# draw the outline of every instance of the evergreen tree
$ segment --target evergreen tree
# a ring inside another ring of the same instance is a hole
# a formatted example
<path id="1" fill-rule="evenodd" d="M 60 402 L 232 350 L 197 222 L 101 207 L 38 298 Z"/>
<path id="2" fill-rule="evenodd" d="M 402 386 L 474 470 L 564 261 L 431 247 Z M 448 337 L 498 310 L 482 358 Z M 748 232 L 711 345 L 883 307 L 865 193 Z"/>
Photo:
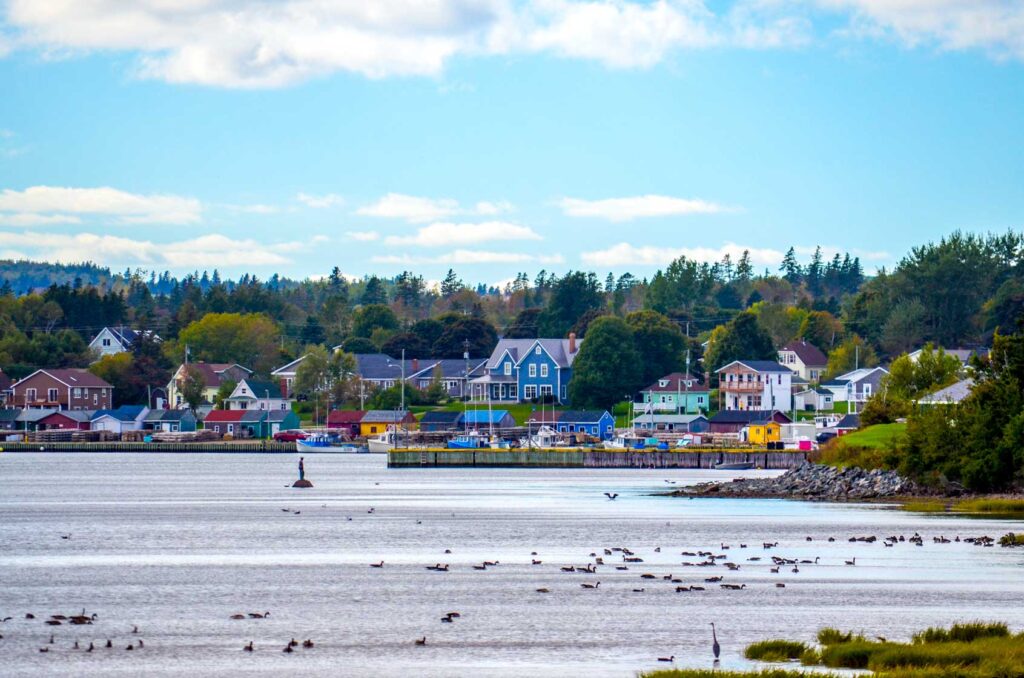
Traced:
<path id="1" fill-rule="evenodd" d="M 440 287 L 441 295 L 444 299 L 449 299 L 461 290 L 464 287 L 462 281 L 458 278 L 453 269 L 449 269 Z"/>
<path id="2" fill-rule="evenodd" d="M 801 277 L 801 268 L 796 259 L 794 247 L 790 247 L 786 253 L 780 266 L 780 271 L 784 272 L 784 278 L 794 286 L 800 283 Z"/>

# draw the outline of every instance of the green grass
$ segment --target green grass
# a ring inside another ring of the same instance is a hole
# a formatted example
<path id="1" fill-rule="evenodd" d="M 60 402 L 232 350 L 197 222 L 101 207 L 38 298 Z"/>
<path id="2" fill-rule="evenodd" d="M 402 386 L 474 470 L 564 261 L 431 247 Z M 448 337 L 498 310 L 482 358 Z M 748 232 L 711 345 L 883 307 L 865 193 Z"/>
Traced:
<path id="1" fill-rule="evenodd" d="M 744 654 L 745 658 L 770 662 L 781 662 L 799 658 L 809 649 L 806 643 L 776 639 L 758 642 L 747 647 Z"/>
<path id="2" fill-rule="evenodd" d="M 905 432 L 907 424 L 893 423 L 891 424 L 880 424 L 868 427 L 848 434 L 839 438 L 839 440 L 850 446 L 856 446 L 873 449 L 889 449 Z"/>
<path id="3" fill-rule="evenodd" d="M 542 406 L 529 403 L 512 403 L 510 404 L 492 405 L 491 410 L 507 410 L 513 417 L 517 425 L 522 426 L 526 426 L 526 421 L 534 411 L 540 412 Z M 456 411 L 462 411 L 466 405 L 460 401 L 455 401 L 441 407 L 431 409 L 440 409 Z M 473 403 L 469 403 L 467 410 L 488 410 L 487 404 Z M 558 410 L 566 410 L 567 408 L 560 406 L 544 405 L 545 411 Z"/>
<path id="4" fill-rule="evenodd" d="M 913 642 L 919 644 L 953 642 L 972 642 L 981 638 L 1006 637 L 1010 636 L 1007 624 L 1001 623 L 970 622 L 972 623 L 954 624 L 950 629 L 931 627 L 913 636 Z"/>
<path id="5" fill-rule="evenodd" d="M 947 511 L 948 507 L 945 502 L 932 500 L 913 500 L 902 503 L 901 508 L 906 511 L 926 513 L 943 513 Z"/>
<path id="6" fill-rule="evenodd" d="M 712 669 L 671 669 L 640 673 L 641 678 L 808 678 L 808 673 L 798 670 L 770 669 L 751 671 L 723 671 Z M 837 674 L 831 673 L 815 673 L 813 678 L 837 678 Z"/>
<path id="7" fill-rule="evenodd" d="M 905 424 L 894 423 L 876 425 L 835 438 L 823 447 L 814 457 L 817 462 L 839 467 L 855 466 L 866 469 L 881 468 L 889 468 L 892 464 L 892 452 L 897 442 L 907 429 Z"/>
<path id="8" fill-rule="evenodd" d="M 1005 514 L 1024 513 L 1024 498 L 1013 499 L 1009 498 L 980 498 L 978 499 L 969 499 L 958 502 L 954 505 L 954 510 L 962 512 L 979 513 L 994 513 Z"/>
<path id="9" fill-rule="evenodd" d="M 837 629 L 831 627 L 827 627 L 819 630 L 817 634 L 817 639 L 820 644 L 826 646 L 841 643 L 846 643 L 850 642 L 856 638 L 863 639 L 862 637 L 856 636 L 851 632 L 842 632 Z"/>

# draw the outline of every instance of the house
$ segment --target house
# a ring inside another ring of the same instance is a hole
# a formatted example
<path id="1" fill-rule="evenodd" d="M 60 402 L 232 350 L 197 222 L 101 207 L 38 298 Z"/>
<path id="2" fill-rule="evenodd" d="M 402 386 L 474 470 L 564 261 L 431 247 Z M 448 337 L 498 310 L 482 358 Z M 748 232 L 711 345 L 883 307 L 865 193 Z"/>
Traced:
<path id="1" fill-rule="evenodd" d="M 643 411 L 660 412 L 664 411 L 687 414 L 705 412 L 710 408 L 710 392 L 707 385 L 688 373 L 674 372 L 659 379 L 654 383 L 641 390 L 642 401 L 644 405 Z"/>
<path id="2" fill-rule="evenodd" d="M 99 410 L 93 413 L 90 423 L 91 430 L 103 430 L 120 434 L 126 431 L 136 431 L 144 429 L 144 421 L 149 412 L 149 408 L 137 405 L 123 405 L 115 409 Z"/>
<path id="3" fill-rule="evenodd" d="M 880 366 L 873 368 L 862 368 L 849 372 L 827 381 L 821 382 L 819 386 L 832 392 L 834 402 L 847 402 L 862 403 L 867 401 L 873 394 L 878 392 L 882 378 L 889 372 Z"/>
<path id="4" fill-rule="evenodd" d="M 574 332 L 566 339 L 543 338 L 533 339 L 501 339 L 484 367 L 482 375 L 470 380 L 472 396 L 488 399 L 493 402 L 533 401 L 543 399 L 563 403 L 568 402 L 568 386 L 572 376 L 572 366 L 583 340 L 577 340 Z"/>
<path id="5" fill-rule="evenodd" d="M 433 432 L 457 430 L 464 426 L 464 417 L 462 412 L 447 410 L 440 410 L 436 411 L 429 411 L 423 414 L 419 421 L 419 431 Z"/>
<path id="6" fill-rule="evenodd" d="M 101 378 L 84 369 L 74 368 L 41 369 L 18 381 L 11 386 L 11 404 L 17 407 L 68 410 L 85 410 L 108 409 L 113 407 L 113 386 Z"/>
<path id="7" fill-rule="evenodd" d="M 809 382 L 817 382 L 826 371 L 828 360 L 826 355 L 816 346 L 802 339 L 798 339 L 790 342 L 778 350 L 778 362 L 796 373 Z"/>
<path id="8" fill-rule="evenodd" d="M 4 408 L 0 410 L 0 431 L 14 431 L 18 429 L 17 419 L 22 410 L 15 408 Z"/>
<path id="9" fill-rule="evenodd" d="M 724 402 L 722 410 L 776 410 L 789 411 L 792 407 L 791 381 L 793 373 L 790 369 L 774 361 L 753 360 L 736 360 L 716 370 L 719 378 L 719 400 Z"/>
<path id="10" fill-rule="evenodd" d="M 554 427 L 563 414 L 563 410 L 556 410 L 550 409 L 535 410 L 531 413 L 526 422 L 528 426 L 538 426 L 545 425 Z"/>
<path id="11" fill-rule="evenodd" d="M 918 403 L 924 405 L 951 404 L 957 404 L 964 400 L 970 393 L 974 383 L 973 378 L 967 378 L 946 387 L 938 390 L 919 399 Z"/>
<path id="12" fill-rule="evenodd" d="M 740 439 L 746 441 L 753 445 L 767 445 L 768 443 L 779 442 L 781 439 L 781 424 L 773 420 L 769 419 L 767 420 L 751 422 L 740 433 Z"/>
<path id="13" fill-rule="evenodd" d="M 143 421 L 143 429 L 162 432 L 193 432 L 197 430 L 197 417 L 190 409 L 178 409 L 166 410 L 158 409 L 150 410 Z"/>
<path id="14" fill-rule="evenodd" d="M 150 336 L 157 342 L 161 341 L 158 335 L 147 330 L 140 331 L 127 327 L 120 326 L 116 327 L 105 327 L 90 341 L 89 348 L 96 354 L 97 358 L 129 351 L 139 336 L 146 335 Z"/>
<path id="15" fill-rule="evenodd" d="M 360 423 L 365 413 L 363 410 L 334 410 L 328 413 L 327 424 L 328 429 L 339 429 L 345 432 L 350 436 L 355 437 L 360 435 Z"/>
<path id="16" fill-rule="evenodd" d="M 235 437 L 245 437 L 245 431 L 242 425 L 242 418 L 247 412 L 243 410 L 213 410 L 207 414 L 203 423 L 203 428 L 218 433 L 223 436 L 228 435 Z"/>
<path id="17" fill-rule="evenodd" d="M 815 423 L 808 421 L 800 421 L 780 425 L 780 434 L 782 442 L 799 444 L 803 442 L 815 441 L 818 431 Z"/>
<path id="18" fill-rule="evenodd" d="M 282 394 L 279 383 L 274 381 L 258 381 L 246 376 L 238 382 L 231 394 L 224 402 L 225 409 L 291 410 L 292 400 Z"/>
<path id="19" fill-rule="evenodd" d="M 467 428 L 480 430 L 493 428 L 496 429 L 506 429 L 515 427 L 516 423 L 513 417 L 507 410 L 501 409 L 477 409 L 473 410 L 467 410 L 464 415 L 464 424 Z"/>
<path id="20" fill-rule="evenodd" d="M 633 428 L 648 431 L 695 433 L 701 433 L 709 430 L 709 421 L 704 415 L 696 414 L 676 414 L 650 413 L 638 416 L 632 421 Z"/>
<path id="21" fill-rule="evenodd" d="M 486 360 L 472 359 L 468 361 L 460 359 L 426 359 L 411 361 L 413 370 L 412 374 L 407 374 L 406 381 L 419 389 L 424 390 L 431 386 L 435 378 L 439 378 L 450 398 L 460 398 L 468 393 L 467 380 L 482 375 Z"/>
<path id="22" fill-rule="evenodd" d="M 808 411 L 832 410 L 834 403 L 834 397 L 832 392 L 826 389 L 820 387 L 815 389 L 807 389 L 794 394 L 794 407 L 799 410 Z"/>
<path id="23" fill-rule="evenodd" d="M 201 377 L 203 382 L 202 400 L 207 403 L 213 403 L 223 382 L 237 383 L 242 380 L 251 376 L 252 370 L 234 363 L 214 363 L 196 362 L 180 365 L 176 370 L 167 386 L 167 399 L 172 408 L 179 408 L 187 404 L 180 391 L 186 372 L 186 368 L 197 371 Z"/>
<path id="24" fill-rule="evenodd" d="M 270 374 L 272 379 L 278 383 L 278 387 L 282 395 L 290 397 L 294 397 L 294 384 L 297 374 L 298 368 L 307 356 L 303 355 L 278 368 L 274 369 Z"/>
<path id="25" fill-rule="evenodd" d="M 860 428 L 860 414 L 847 414 L 838 421 L 835 426 L 836 431 L 839 436 L 855 431 Z"/>
<path id="26" fill-rule="evenodd" d="M 302 424 L 298 415 L 290 408 L 286 410 L 267 410 L 264 422 L 264 428 L 261 437 L 272 437 L 279 432 L 284 431 L 299 429 Z"/>
<path id="27" fill-rule="evenodd" d="M 791 419 L 778 410 L 721 410 L 708 420 L 708 429 L 710 433 L 727 434 L 737 434 L 744 428 L 753 423 L 771 421 L 779 423 L 791 423 Z"/>
<path id="28" fill-rule="evenodd" d="M 972 356 L 976 355 L 981 358 L 987 358 L 989 354 L 989 349 L 985 348 L 956 348 L 954 349 L 943 349 L 944 353 L 958 358 L 963 366 L 967 366 Z M 911 361 L 916 363 L 921 354 L 926 349 L 922 348 L 909 353 L 908 357 Z"/>
<path id="29" fill-rule="evenodd" d="M 390 429 L 401 428 L 407 430 L 414 427 L 417 422 L 414 415 L 410 411 L 394 410 L 370 410 L 365 412 L 359 423 L 361 436 L 369 436 L 383 433 Z"/>
<path id="30" fill-rule="evenodd" d="M 92 412 L 85 410 L 54 410 L 37 420 L 34 427 L 35 430 L 80 430 L 85 431 L 90 430 L 90 423 Z"/>
<path id="31" fill-rule="evenodd" d="M 611 439 L 614 435 L 615 419 L 607 410 L 570 410 L 563 412 L 555 427 L 558 432 L 573 433 L 582 433 L 603 440 Z"/>

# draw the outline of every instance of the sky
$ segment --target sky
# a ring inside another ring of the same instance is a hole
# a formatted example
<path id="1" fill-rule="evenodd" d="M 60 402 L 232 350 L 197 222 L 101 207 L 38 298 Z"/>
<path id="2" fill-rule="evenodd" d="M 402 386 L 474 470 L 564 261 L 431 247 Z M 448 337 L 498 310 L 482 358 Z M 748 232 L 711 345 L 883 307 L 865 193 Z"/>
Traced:
<path id="1" fill-rule="evenodd" d="M 911 248 L 959 229 L 982 233 L 1024 228 L 1024 1 L 1003 0 L 336 0 L 0 0 L 0 256 L 185 273 L 196 269 L 302 278 L 326 275 L 335 265 L 348 276 L 393 275 L 407 269 L 437 281 L 452 267 L 467 282 L 499 283 L 521 272 L 588 270 L 649 276 L 679 255 L 710 262 L 748 250 L 756 267 L 775 270 L 790 245 L 805 262 L 814 250 L 852 252 L 869 271 L 894 265 Z"/>

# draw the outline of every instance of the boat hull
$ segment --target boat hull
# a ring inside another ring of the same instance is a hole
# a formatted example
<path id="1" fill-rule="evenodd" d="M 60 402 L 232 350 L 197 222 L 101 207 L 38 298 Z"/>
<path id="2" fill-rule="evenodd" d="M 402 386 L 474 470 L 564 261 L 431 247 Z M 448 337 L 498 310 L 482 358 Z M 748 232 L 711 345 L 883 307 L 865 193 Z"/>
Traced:
<path id="1" fill-rule="evenodd" d="M 726 470 L 730 471 L 741 470 L 750 470 L 754 469 L 754 462 L 735 462 L 733 463 L 722 463 L 714 465 L 715 470 Z"/>
<path id="2" fill-rule="evenodd" d="M 367 453 L 366 448 L 348 444 L 336 445 L 312 444 L 301 441 L 296 441 L 296 452 L 303 453 L 352 454 Z"/>

